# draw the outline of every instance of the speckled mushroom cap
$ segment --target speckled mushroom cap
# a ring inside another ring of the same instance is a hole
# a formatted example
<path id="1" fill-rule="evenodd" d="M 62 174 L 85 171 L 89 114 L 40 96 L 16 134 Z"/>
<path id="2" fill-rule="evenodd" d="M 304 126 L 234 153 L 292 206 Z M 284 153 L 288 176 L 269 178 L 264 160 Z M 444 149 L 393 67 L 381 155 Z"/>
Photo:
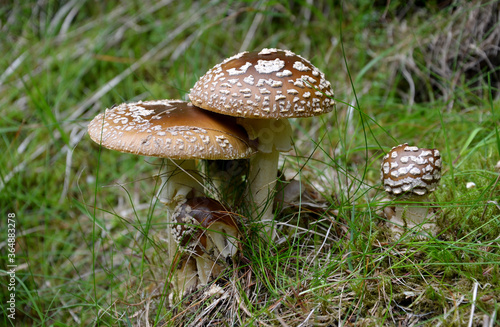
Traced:
<path id="1" fill-rule="evenodd" d="M 406 143 L 392 148 L 390 152 L 384 156 L 382 166 L 382 181 L 386 192 L 394 196 L 402 195 L 411 196 L 422 196 L 434 191 L 438 184 L 441 177 L 441 167 L 442 165 L 440 152 L 436 149 L 425 149 L 414 146 L 410 146 Z"/>
<path id="2" fill-rule="evenodd" d="M 221 115 L 198 108 L 187 102 L 176 100 L 157 100 L 122 104 L 106 110 L 105 114 L 100 114 L 91 121 L 88 127 L 88 131 L 91 139 L 107 148 L 123 152 L 149 156 L 177 159 L 236 159 L 249 157 L 256 151 L 251 147 L 247 134 L 243 128 L 236 124 L 235 118 Z"/>
<path id="3" fill-rule="evenodd" d="M 307 60 L 287 50 L 273 49 L 264 49 L 259 52 L 243 52 L 225 60 L 211 69 L 194 85 L 189 95 L 192 102 L 199 107 L 227 115 L 249 118 L 269 118 L 278 119 L 282 118 L 305 117 L 320 115 L 331 111 L 334 105 L 333 92 L 330 84 L 325 78 L 324 74 L 320 71 Z"/>

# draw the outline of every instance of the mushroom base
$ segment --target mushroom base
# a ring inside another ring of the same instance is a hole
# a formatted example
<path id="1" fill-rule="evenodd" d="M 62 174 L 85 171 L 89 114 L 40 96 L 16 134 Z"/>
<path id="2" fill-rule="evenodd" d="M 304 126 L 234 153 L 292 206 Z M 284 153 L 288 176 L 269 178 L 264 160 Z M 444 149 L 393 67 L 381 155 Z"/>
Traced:
<path id="1" fill-rule="evenodd" d="M 196 261 L 191 258 L 187 258 L 182 264 L 180 268 L 175 271 L 172 277 L 172 285 L 176 294 L 181 295 L 187 293 L 192 290 L 196 287 L 199 281 L 197 273 Z"/>

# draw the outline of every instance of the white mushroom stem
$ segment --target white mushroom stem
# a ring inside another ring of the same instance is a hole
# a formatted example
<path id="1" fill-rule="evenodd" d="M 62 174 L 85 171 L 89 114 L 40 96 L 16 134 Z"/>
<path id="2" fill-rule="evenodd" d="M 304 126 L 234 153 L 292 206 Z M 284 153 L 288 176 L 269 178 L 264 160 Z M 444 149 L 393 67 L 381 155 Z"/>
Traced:
<path id="1" fill-rule="evenodd" d="M 291 150 L 291 142 L 292 132 L 291 127 L 287 119 L 238 119 L 238 123 L 245 128 L 251 140 L 257 140 L 259 152 L 250 158 L 249 178 L 249 192 L 247 192 L 247 203 L 253 203 L 252 215 L 255 220 L 260 216 L 260 221 L 264 223 L 267 236 L 273 239 L 275 235 L 274 226 L 273 201 L 278 168 L 279 152 Z"/>
<path id="2" fill-rule="evenodd" d="M 396 204 L 395 211 L 395 215 L 394 219 L 401 222 L 403 226 L 406 226 L 412 228 L 418 225 L 422 226 L 424 224 L 428 222 L 427 220 L 431 217 L 430 212 L 431 212 L 430 207 L 427 202 L 429 202 L 428 194 L 421 196 L 413 196 L 409 198 L 405 198 L 404 200 L 409 202 L 411 201 L 415 201 L 415 203 L 400 203 Z"/>
<path id="3" fill-rule="evenodd" d="M 277 171 L 279 156 L 279 151 L 273 151 L 270 153 L 259 152 L 250 159 L 249 180 L 250 183 L 247 195 L 248 202 L 253 204 L 252 212 L 253 218 L 260 217 L 260 221 L 265 224 L 266 231 L 270 232 L 273 228 L 273 220 L 274 220 L 272 208 L 273 204 L 274 191 L 277 177 Z"/>
<path id="4" fill-rule="evenodd" d="M 193 192 L 192 196 L 196 196 L 203 193 L 203 188 L 202 179 L 197 169 L 195 160 L 182 160 L 164 159 L 165 171 L 161 176 L 161 185 L 157 196 L 160 202 L 166 204 L 167 222 L 167 243 L 170 262 L 172 262 L 177 251 L 177 244 L 173 238 L 172 230 L 174 223 L 172 217 L 175 210 L 178 205 L 183 203 L 190 192 Z"/>
<path id="5" fill-rule="evenodd" d="M 195 160 L 183 160 L 165 159 L 165 172 L 161 174 L 161 180 L 162 184 L 158 194 L 159 201 L 174 209 L 178 203 L 183 202 L 188 194 L 193 191 L 200 194 L 193 194 L 193 196 L 203 194 L 203 185 L 202 178 L 197 168 Z"/>

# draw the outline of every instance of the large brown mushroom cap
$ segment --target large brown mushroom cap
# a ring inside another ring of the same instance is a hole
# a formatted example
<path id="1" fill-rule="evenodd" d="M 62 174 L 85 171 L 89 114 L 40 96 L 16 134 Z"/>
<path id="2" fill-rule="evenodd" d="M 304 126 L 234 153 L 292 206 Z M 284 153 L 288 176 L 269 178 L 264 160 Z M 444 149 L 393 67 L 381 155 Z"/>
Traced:
<path id="1" fill-rule="evenodd" d="M 234 118 L 218 114 L 197 108 L 190 103 L 178 100 L 158 100 L 120 104 L 95 117 L 88 126 L 88 131 L 91 139 L 107 148 L 119 151 L 147 156 L 162 157 L 174 159 L 236 159 L 248 157 L 254 153 L 246 132 L 241 126 L 237 125 Z"/>
<path id="2" fill-rule="evenodd" d="M 320 71 L 307 60 L 287 50 L 271 49 L 264 49 L 259 52 L 243 52 L 225 60 L 208 71 L 192 88 L 189 97 L 194 104 L 202 108 L 228 115 L 249 118 L 271 118 L 275 119 L 314 116 L 323 114 L 331 111 L 334 105 L 333 92 L 330 84 L 325 78 L 324 74 Z"/>
<path id="3" fill-rule="evenodd" d="M 435 190 L 441 177 L 441 157 L 440 152 L 436 149 L 425 149 L 414 146 L 409 146 L 407 143 L 394 147 L 389 153 L 384 156 L 382 166 L 382 181 L 386 192 L 394 196 L 404 195 L 409 196 L 423 196 Z"/>

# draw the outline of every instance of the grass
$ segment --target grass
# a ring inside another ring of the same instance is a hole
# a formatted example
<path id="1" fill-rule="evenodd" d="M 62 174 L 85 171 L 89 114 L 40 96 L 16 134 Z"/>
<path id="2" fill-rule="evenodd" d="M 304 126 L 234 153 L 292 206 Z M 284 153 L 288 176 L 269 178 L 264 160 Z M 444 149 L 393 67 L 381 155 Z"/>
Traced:
<path id="1" fill-rule="evenodd" d="M 454 3 L 442 9 L 437 1 L 421 5 L 392 1 L 388 5 L 362 1 L 339 4 L 319 1 L 125 1 L 16 2 L 1 8 L 0 108 L 1 112 L 0 200 L 2 221 L 0 225 L 1 299 L 10 297 L 7 275 L 7 213 L 16 214 L 16 320 L 8 319 L 7 305 L 2 304 L 1 324 L 7 326 L 136 326 L 200 326 L 204 325 L 279 326 L 400 326 L 492 326 L 499 323 L 500 200 L 498 163 L 500 159 L 498 67 L 492 48 L 500 32 L 497 2 Z M 164 211 L 153 199 L 158 185 L 154 177 L 163 169 L 159 160 L 101 149 L 86 136 L 86 125 L 96 114 L 117 103 L 145 99 L 184 98 L 199 76 L 218 62 L 242 50 L 283 47 L 309 58 L 332 82 L 337 103 L 334 113 L 313 119 L 293 120 L 294 150 L 282 156 L 284 174 L 302 182 L 306 190 L 294 195 L 293 203 L 276 215 L 280 228 L 280 243 L 267 244 L 254 235 L 257 226 L 243 216 L 245 237 L 239 255 L 216 282 L 225 291 L 209 298 L 202 289 L 172 303 L 168 295 L 168 268 L 165 264 Z M 440 187 L 431 197 L 437 212 L 438 236 L 420 240 L 408 234 L 395 241 L 380 210 L 386 203 L 380 184 L 379 170 L 382 154 L 401 142 L 440 149 L 445 167 Z M 473 45 L 482 51 L 467 52 Z"/>

